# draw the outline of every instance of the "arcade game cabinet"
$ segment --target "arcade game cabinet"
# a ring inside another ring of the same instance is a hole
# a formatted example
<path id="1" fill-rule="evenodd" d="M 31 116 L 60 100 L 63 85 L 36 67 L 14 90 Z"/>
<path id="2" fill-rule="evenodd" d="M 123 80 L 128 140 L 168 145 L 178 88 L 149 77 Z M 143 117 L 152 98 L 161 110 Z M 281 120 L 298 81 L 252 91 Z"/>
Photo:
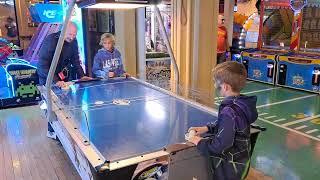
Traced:
<path id="1" fill-rule="evenodd" d="M 260 24 L 258 42 L 258 48 L 245 51 L 242 54 L 242 62 L 247 69 L 248 73 L 248 79 L 274 85 L 276 82 L 276 75 L 277 59 L 279 55 L 286 54 L 289 50 L 292 31 L 292 26 L 293 12 L 290 7 L 289 3 L 280 3 L 285 0 L 279 1 L 275 1 L 262 1 L 260 8 Z"/>
<path id="2" fill-rule="evenodd" d="M 279 56 L 278 68 L 277 85 L 318 93 L 320 93 L 320 25 L 319 27 L 320 19 L 320 5 L 319 1 L 309 0 L 308 3 L 303 6 L 297 7 L 291 5 L 291 7 L 295 12 L 293 31 L 296 32 L 292 37 L 291 44 L 291 49 L 294 51 L 282 56 Z"/>
<path id="3" fill-rule="evenodd" d="M 40 98 L 40 94 L 35 85 L 38 83 L 38 78 L 36 74 L 36 68 L 30 65 L 28 61 L 22 60 L 24 59 L 13 58 L 14 54 L 13 48 L 8 41 L 4 39 L 0 39 L 0 58 L 1 56 L 0 63 L 1 63 L 0 70 L 0 109 L 8 107 L 25 105 L 30 104 L 36 103 Z"/>

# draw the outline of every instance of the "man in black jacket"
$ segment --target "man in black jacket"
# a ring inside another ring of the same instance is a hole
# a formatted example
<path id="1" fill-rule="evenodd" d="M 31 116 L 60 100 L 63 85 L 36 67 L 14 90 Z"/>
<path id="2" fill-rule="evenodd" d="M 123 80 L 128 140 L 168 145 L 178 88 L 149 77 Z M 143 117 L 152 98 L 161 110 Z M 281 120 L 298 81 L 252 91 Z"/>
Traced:
<path id="1" fill-rule="evenodd" d="M 76 38 L 77 32 L 77 28 L 74 23 L 70 22 L 68 26 L 63 47 L 60 56 L 54 76 L 53 80 L 56 85 L 60 87 L 64 87 L 68 85 L 65 82 L 76 79 L 86 80 L 90 80 L 92 78 L 85 76 L 85 75 L 80 63 L 78 46 Z M 45 38 L 42 46 L 39 53 L 39 59 L 37 67 L 37 71 L 39 78 L 39 85 L 45 85 L 50 67 L 52 62 L 55 51 L 58 41 L 61 32 L 57 32 L 49 35 Z M 48 131 L 47 136 L 54 139 L 57 139 L 56 135 L 53 129 L 48 122 Z M 72 75 L 74 71 L 76 76 Z"/>
<path id="2" fill-rule="evenodd" d="M 84 72 L 80 64 L 78 44 L 76 38 L 77 32 L 77 28 L 75 24 L 71 22 L 68 26 L 66 35 L 64 43 L 55 73 L 53 81 L 57 85 L 61 87 L 65 86 L 65 82 L 75 79 L 71 72 L 76 72 L 76 78 L 78 79 L 87 80 L 91 78 L 85 76 Z M 37 71 L 39 78 L 39 85 L 45 85 L 48 74 L 52 61 L 57 44 L 59 37 L 61 32 L 57 32 L 49 35 L 45 38 L 42 46 L 39 53 L 39 59 L 37 67 Z"/>

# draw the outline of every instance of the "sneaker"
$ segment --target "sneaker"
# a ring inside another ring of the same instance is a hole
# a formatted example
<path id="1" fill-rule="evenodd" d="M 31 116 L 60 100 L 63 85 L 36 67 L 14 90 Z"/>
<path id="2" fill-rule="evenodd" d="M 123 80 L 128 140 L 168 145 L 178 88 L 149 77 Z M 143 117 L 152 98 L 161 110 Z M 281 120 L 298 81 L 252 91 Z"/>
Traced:
<path id="1" fill-rule="evenodd" d="M 53 132 L 47 131 L 47 137 L 53 139 L 55 139 L 56 141 L 57 137 L 57 136 L 55 132 Z"/>

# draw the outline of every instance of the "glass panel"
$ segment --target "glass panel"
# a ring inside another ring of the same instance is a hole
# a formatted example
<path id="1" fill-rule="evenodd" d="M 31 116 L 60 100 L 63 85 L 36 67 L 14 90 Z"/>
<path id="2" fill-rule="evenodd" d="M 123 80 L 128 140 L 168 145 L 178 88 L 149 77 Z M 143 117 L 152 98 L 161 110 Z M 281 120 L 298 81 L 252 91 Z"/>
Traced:
<path id="1" fill-rule="evenodd" d="M 300 37 L 300 49 L 306 51 L 320 51 L 320 9 L 317 7 L 305 7 L 303 11 L 302 27 Z"/>
<path id="2" fill-rule="evenodd" d="M 146 80 L 150 83 L 155 85 L 166 89 L 170 89 L 170 85 L 171 71 L 171 60 L 161 34 L 159 26 L 153 7 L 147 7 L 146 10 L 145 29 L 146 55 L 146 62 L 145 66 L 146 70 Z M 161 4 L 161 6 L 158 6 L 164 22 L 165 29 L 170 41 L 171 31 L 171 5 L 167 4 Z"/>
<path id="3" fill-rule="evenodd" d="M 146 10 L 146 30 L 145 28 L 146 46 L 147 52 L 158 52 L 167 53 L 167 50 L 161 35 L 160 32 L 159 26 L 153 7 L 147 7 Z M 160 10 L 160 12 L 164 21 L 164 25 L 166 29 L 166 32 L 168 36 L 168 37 L 170 41 L 171 31 L 171 5 L 160 5 L 162 6 L 158 6 Z M 147 53 L 147 57 L 148 59 L 148 55 Z"/>
<path id="4" fill-rule="evenodd" d="M 263 48 L 285 49 L 289 49 L 290 45 L 292 30 L 292 23 L 294 16 L 293 11 L 290 9 L 265 9 L 264 14 L 264 19 L 262 37 Z"/>

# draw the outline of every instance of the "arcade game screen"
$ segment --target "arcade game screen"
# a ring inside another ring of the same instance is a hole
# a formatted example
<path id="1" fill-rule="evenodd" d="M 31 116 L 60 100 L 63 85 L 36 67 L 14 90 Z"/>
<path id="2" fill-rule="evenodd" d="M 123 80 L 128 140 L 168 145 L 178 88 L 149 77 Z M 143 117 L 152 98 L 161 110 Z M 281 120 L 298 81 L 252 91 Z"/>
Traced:
<path id="1" fill-rule="evenodd" d="M 292 21 L 294 17 L 294 12 L 290 9 L 265 9 L 264 14 L 264 19 L 262 37 L 263 47 L 267 48 L 280 49 L 289 49 L 292 31 Z"/>

